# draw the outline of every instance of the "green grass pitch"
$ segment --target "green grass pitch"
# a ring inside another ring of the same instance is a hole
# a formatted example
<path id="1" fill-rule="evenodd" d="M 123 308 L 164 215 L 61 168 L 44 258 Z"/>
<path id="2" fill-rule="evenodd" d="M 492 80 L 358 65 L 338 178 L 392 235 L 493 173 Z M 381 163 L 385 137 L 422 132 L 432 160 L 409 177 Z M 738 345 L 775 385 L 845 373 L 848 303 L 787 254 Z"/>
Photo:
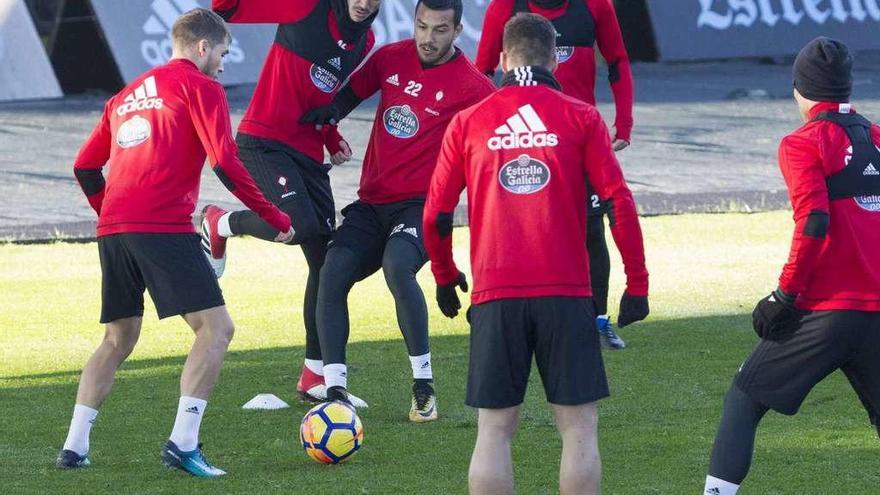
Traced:
<path id="1" fill-rule="evenodd" d="M 321 466 L 307 458 L 298 443 L 298 423 L 308 407 L 294 400 L 294 386 L 303 357 L 302 296 L 306 268 L 300 250 L 253 240 L 233 240 L 222 285 L 237 331 L 201 431 L 208 458 L 231 474 L 220 480 L 204 481 L 164 469 L 157 457 L 175 418 L 180 368 L 193 338 L 181 318 L 158 321 L 148 305 L 140 344 L 123 368 L 92 432 L 92 468 L 71 472 L 57 472 L 53 460 L 66 435 L 79 371 L 103 335 L 99 324 L 99 267 L 95 244 L 0 245 L 0 488 L 3 493 L 256 493 L 415 493 L 448 494 L 466 492 L 466 471 L 475 434 L 475 412 L 463 405 L 469 331 L 462 316 L 452 321 L 442 317 L 433 300 L 434 286 L 426 267 L 419 276 L 429 302 L 434 364 L 441 420 L 418 426 L 408 422 L 410 373 L 391 298 L 380 275 L 359 284 L 351 293 L 352 339 L 349 350 L 351 390 L 372 405 L 361 414 L 365 427 L 365 447 L 348 464 Z M 604 353 L 613 396 L 600 405 L 600 443 L 604 470 L 603 491 L 608 494 L 687 494 L 701 491 L 723 395 L 735 371 L 755 343 L 749 315 L 755 302 L 774 287 L 792 235 L 789 213 L 692 215 L 642 218 L 651 280 L 651 317 L 620 332 L 630 346 L 625 351 Z M 741 494 L 878 493 L 878 438 L 843 376 L 836 372 L 809 396 L 800 414 L 792 419 L 771 413 L 760 428 L 752 471 Z M 513 449 L 519 494 L 555 494 L 560 444 L 535 371 Z M 261 391 L 273 393 L 292 403 L 292 409 L 267 412 L 244 411 L 240 406 Z M 621 265 L 612 246 L 612 314 L 622 289 Z M 455 229 L 457 261 L 467 268 L 467 229 Z"/>

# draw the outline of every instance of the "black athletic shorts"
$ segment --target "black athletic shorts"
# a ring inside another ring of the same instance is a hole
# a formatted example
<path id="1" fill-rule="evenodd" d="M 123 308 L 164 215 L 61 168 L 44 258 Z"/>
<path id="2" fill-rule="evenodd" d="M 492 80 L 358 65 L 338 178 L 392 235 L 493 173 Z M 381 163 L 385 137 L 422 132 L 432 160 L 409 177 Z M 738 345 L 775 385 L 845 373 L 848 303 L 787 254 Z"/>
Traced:
<path id="1" fill-rule="evenodd" d="M 473 407 L 495 409 L 516 406 L 523 402 L 531 368 L 533 354 L 543 383 L 547 399 L 551 404 L 576 405 L 590 403 L 606 397 L 609 393 L 595 321 L 594 305 L 591 298 L 561 297 L 543 297 L 539 298 L 501 299 L 471 306 L 469 313 L 471 325 L 469 370 L 466 397 L 466 404 Z"/>
<path id="2" fill-rule="evenodd" d="M 387 204 L 373 204 L 357 201 L 347 206 L 342 210 L 343 222 L 332 238 L 330 247 L 338 246 L 349 248 L 360 257 L 361 271 L 358 275 L 358 280 L 365 278 L 379 270 L 382 266 L 383 257 L 386 244 L 392 238 L 404 239 L 417 247 L 422 257 L 422 264 L 428 260 L 423 241 L 422 222 L 425 198 L 415 198 Z"/>
<path id="3" fill-rule="evenodd" d="M 317 162 L 283 143 L 240 133 L 236 136 L 240 159 L 265 197 L 284 211 L 290 214 L 295 232 L 293 243 L 317 236 L 328 236 L 335 230 L 336 220 L 335 207 L 329 175 L 332 165 Z"/>
<path id="4" fill-rule="evenodd" d="M 873 424 L 877 424 L 880 401 L 880 312 L 840 311 L 816 311 L 808 314 L 802 321 L 798 330 L 786 339 L 781 341 L 761 340 L 740 368 L 735 380 L 736 385 L 756 401 L 783 414 L 794 415 L 812 388 L 829 374 L 838 369 L 844 372 L 866 409 Z"/>
<path id="5" fill-rule="evenodd" d="M 587 182 L 587 217 L 601 216 L 605 213 L 606 207 L 606 202 L 602 200 L 593 188 L 591 184 Z"/>
<path id="6" fill-rule="evenodd" d="M 213 270 L 200 246 L 200 237 L 193 233 L 121 233 L 97 238 L 102 274 L 102 298 L 101 323 L 108 323 L 119 319 L 144 315 L 144 289 L 148 290 L 156 308 L 159 318 L 190 313 L 225 305 L 222 293 Z"/>

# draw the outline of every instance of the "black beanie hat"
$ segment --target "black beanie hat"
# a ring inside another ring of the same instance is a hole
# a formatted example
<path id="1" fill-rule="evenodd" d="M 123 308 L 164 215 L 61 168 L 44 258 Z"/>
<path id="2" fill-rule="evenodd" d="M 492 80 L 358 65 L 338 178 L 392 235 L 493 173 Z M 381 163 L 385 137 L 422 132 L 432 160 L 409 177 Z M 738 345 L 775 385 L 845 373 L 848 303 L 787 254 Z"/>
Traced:
<path id="1" fill-rule="evenodd" d="M 815 101 L 838 102 L 842 103 L 849 101 L 852 88 L 852 70 L 853 60 L 846 45 L 839 41 L 824 37 L 818 37 L 810 42 L 799 52 L 793 67 L 793 74 L 794 86 L 805 98 Z"/>

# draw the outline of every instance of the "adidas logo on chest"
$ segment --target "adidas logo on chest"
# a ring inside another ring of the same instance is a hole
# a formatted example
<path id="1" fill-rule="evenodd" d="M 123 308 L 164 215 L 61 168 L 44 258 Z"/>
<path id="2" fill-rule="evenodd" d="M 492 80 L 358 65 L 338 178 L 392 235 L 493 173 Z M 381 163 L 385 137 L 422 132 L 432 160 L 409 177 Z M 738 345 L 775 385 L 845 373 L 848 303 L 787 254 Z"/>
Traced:
<path id="1" fill-rule="evenodd" d="M 873 176 L 880 175 L 880 170 L 879 172 L 873 163 L 869 163 L 867 167 L 864 169 L 863 174 L 865 176 Z"/>
<path id="2" fill-rule="evenodd" d="M 554 147 L 558 145 L 558 135 L 549 131 L 530 103 L 518 108 L 517 113 L 508 118 L 504 124 L 495 130 L 495 135 L 488 140 L 488 147 L 491 151 L 547 147 Z"/>
<path id="3" fill-rule="evenodd" d="M 129 94 L 125 98 L 122 105 L 116 109 L 116 115 L 123 116 L 131 112 L 145 110 L 161 110 L 163 107 L 163 100 L 158 95 L 155 76 L 151 76 L 147 78 Z"/>

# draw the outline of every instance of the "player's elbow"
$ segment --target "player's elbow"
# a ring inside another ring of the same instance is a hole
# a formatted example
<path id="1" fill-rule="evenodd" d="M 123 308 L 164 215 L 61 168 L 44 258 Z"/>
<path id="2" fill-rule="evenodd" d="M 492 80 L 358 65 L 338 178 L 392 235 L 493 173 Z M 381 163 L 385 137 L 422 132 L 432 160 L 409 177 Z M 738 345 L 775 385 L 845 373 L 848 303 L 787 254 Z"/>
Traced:
<path id="1" fill-rule="evenodd" d="M 90 168 L 84 168 L 74 167 L 74 174 L 76 179 L 86 196 L 91 196 L 100 192 L 105 188 L 105 180 L 102 172 L 100 169 Z"/>
<path id="2" fill-rule="evenodd" d="M 830 217 L 827 211 L 819 210 L 812 210 L 805 221 L 802 233 L 805 236 L 818 239 L 823 239 L 826 237 L 828 229 L 830 225 Z"/>
<path id="3" fill-rule="evenodd" d="M 212 169 L 215 173 L 215 174 L 224 186 L 231 192 L 235 192 L 236 187 L 234 183 L 230 177 L 225 172 L 222 168 L 219 163 L 213 166 Z"/>
<path id="4" fill-rule="evenodd" d="M 454 215 L 451 211 L 446 213 L 438 213 L 434 222 L 436 228 L 440 237 L 444 238 L 452 234 L 453 226 L 453 221 Z"/>

